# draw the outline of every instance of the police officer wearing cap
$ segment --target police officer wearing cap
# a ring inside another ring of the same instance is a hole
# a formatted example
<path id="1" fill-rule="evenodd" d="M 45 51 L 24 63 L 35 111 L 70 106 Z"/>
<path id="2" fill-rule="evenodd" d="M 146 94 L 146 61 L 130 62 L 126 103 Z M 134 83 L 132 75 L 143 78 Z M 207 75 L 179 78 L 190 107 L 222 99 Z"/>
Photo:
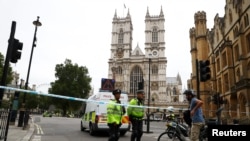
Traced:
<path id="1" fill-rule="evenodd" d="M 121 90 L 119 89 L 115 89 L 113 92 L 114 98 L 116 99 L 111 99 L 108 104 L 107 109 L 107 121 L 109 128 L 109 137 L 108 141 L 118 141 L 119 137 L 119 129 L 121 125 L 122 116 L 126 113 L 125 108 L 124 106 L 119 105 L 117 105 L 121 103 L 120 100 Z"/>
<path id="2" fill-rule="evenodd" d="M 132 124 L 132 128 L 131 141 L 140 141 L 143 134 L 143 126 L 144 108 L 142 107 L 143 105 L 144 95 L 144 91 L 142 90 L 138 90 L 137 93 L 137 97 L 130 100 L 129 105 L 127 110 L 129 118 Z"/>

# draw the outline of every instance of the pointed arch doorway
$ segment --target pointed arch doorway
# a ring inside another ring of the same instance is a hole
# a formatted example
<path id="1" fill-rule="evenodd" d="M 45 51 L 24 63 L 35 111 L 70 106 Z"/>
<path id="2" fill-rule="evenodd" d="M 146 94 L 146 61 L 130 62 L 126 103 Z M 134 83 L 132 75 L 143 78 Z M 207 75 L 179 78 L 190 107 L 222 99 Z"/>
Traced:
<path id="1" fill-rule="evenodd" d="M 130 74 L 130 94 L 131 98 L 134 97 L 136 97 L 136 91 L 138 90 L 139 82 L 143 82 L 144 81 L 143 78 L 143 72 L 141 68 L 139 68 L 141 67 L 137 65 L 135 66 L 134 66 Z"/>

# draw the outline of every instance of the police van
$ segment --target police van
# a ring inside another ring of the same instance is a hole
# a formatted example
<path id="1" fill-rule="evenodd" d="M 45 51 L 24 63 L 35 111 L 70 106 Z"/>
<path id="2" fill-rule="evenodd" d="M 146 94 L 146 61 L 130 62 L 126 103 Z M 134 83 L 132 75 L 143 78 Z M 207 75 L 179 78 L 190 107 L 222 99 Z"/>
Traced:
<path id="1" fill-rule="evenodd" d="M 81 131 L 83 131 L 87 129 L 89 130 L 90 135 L 96 135 L 97 132 L 102 131 L 109 131 L 109 128 L 107 124 L 107 103 L 111 100 L 109 99 L 114 99 L 112 92 L 108 91 L 100 90 L 99 92 L 89 97 L 86 103 L 85 110 L 85 112 L 82 117 L 81 122 Z M 120 135 L 124 136 L 128 130 L 129 132 L 130 126 L 129 119 L 126 113 L 122 118 L 122 124 L 120 128 Z M 129 103 L 127 94 L 122 92 L 120 98 L 121 104 L 127 105 Z M 126 106 L 125 106 L 126 108 L 128 107 Z"/>

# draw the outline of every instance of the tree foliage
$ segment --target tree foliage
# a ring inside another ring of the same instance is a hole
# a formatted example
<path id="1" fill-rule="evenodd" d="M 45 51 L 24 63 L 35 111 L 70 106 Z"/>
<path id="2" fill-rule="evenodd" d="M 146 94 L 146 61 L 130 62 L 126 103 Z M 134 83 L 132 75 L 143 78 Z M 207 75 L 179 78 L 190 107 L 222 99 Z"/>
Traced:
<path id="1" fill-rule="evenodd" d="M 90 83 L 91 79 L 88 73 L 88 69 L 86 67 L 80 66 L 76 64 L 73 65 L 71 60 L 67 59 L 66 59 L 64 63 L 65 64 L 57 64 L 55 68 L 56 73 L 55 74 L 56 79 L 55 82 L 51 82 L 51 88 L 49 89 L 49 93 L 65 96 L 67 96 L 79 98 L 86 98 L 88 94 L 91 89 Z M 73 111 L 80 108 L 82 102 L 78 102 L 76 101 L 58 98 L 53 98 L 52 100 L 53 102 L 57 107 L 58 108 L 62 109 L 64 113 L 63 112 L 64 116 L 68 110 Z"/>
<path id="2" fill-rule="evenodd" d="M 5 62 L 5 61 L 4 57 L 1 53 L 0 51 L 0 77 L 2 80 L 3 73 Z M 9 66 L 7 74 L 7 77 L 6 84 L 8 84 L 13 80 L 12 71 L 12 67 Z"/>

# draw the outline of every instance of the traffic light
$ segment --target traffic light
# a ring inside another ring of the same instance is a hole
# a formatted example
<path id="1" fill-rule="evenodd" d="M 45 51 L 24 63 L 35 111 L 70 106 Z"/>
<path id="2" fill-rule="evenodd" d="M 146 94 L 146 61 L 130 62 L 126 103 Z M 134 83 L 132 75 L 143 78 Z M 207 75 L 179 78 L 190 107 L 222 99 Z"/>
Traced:
<path id="1" fill-rule="evenodd" d="M 210 66 L 209 68 L 210 63 L 209 60 L 201 60 L 203 61 L 199 61 L 199 66 L 200 78 L 200 82 L 204 82 L 210 79 L 211 78 L 210 71 Z"/>
<path id="2" fill-rule="evenodd" d="M 15 39 L 14 38 L 12 45 L 12 50 L 11 55 L 10 62 L 15 63 L 21 58 L 21 51 L 23 47 L 23 43 L 19 42 L 19 40 Z"/>

